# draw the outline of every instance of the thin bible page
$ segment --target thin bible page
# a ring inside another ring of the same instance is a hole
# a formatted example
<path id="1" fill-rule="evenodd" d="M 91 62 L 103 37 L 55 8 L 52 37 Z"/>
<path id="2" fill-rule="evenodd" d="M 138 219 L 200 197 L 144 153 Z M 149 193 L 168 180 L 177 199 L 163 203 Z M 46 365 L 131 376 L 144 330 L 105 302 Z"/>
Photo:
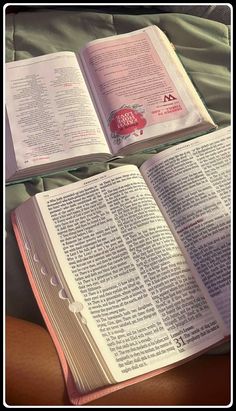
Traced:
<path id="1" fill-rule="evenodd" d="M 138 143 L 151 138 L 177 132 L 179 130 L 194 126 L 198 127 L 203 121 L 203 112 L 206 119 L 214 124 L 204 107 L 188 76 L 175 53 L 171 44 L 164 34 L 155 25 L 129 33 L 97 40 L 91 42 L 81 50 L 81 56 L 91 88 L 97 103 L 109 141 L 115 153 L 131 143 Z"/>
<path id="2" fill-rule="evenodd" d="M 17 169 L 15 154 L 12 139 L 11 133 L 9 125 L 9 121 L 7 113 L 7 111 L 5 111 L 5 177 L 6 181 L 13 176 Z"/>
<path id="3" fill-rule="evenodd" d="M 6 64 L 6 104 L 17 164 L 19 169 L 45 164 L 74 157 L 97 153 L 110 153 L 83 77 L 74 52 L 60 52 L 43 56 L 12 62 Z"/>
<path id="4" fill-rule="evenodd" d="M 230 293 L 231 271 L 231 139 L 231 128 L 227 127 L 164 151 L 154 156 L 142 166 L 142 173 L 165 217 L 175 237 L 188 261 L 192 271 L 217 308 L 229 332 L 230 328 Z"/>
<path id="5" fill-rule="evenodd" d="M 52 244 L 64 275 L 64 279 L 75 302 L 83 305 L 82 314 L 89 329 L 116 381 L 121 381 L 170 364 L 196 353 L 221 339 L 224 335 L 192 275 L 170 230 L 137 168 L 133 166 L 123 166 L 63 188 L 37 195 L 37 200 Z"/>

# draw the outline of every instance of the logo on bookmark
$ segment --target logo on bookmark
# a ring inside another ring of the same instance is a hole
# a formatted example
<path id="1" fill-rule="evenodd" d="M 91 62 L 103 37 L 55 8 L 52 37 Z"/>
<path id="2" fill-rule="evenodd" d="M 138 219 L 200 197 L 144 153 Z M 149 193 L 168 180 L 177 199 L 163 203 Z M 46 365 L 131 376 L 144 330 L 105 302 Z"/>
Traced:
<path id="1" fill-rule="evenodd" d="M 124 105 L 117 110 L 112 111 L 108 119 L 108 124 L 110 128 L 111 132 L 111 136 L 115 144 L 119 145 L 122 141 L 127 140 L 130 136 L 136 137 L 140 137 L 143 133 L 143 129 L 147 122 L 143 116 L 144 110 L 143 106 L 138 104 L 133 105 Z"/>

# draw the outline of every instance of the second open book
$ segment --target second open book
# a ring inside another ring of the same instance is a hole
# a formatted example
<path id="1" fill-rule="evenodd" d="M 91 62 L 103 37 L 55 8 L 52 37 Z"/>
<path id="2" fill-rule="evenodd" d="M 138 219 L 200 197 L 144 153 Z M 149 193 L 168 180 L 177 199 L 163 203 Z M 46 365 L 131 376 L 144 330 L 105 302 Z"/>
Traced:
<path id="1" fill-rule="evenodd" d="M 32 288 L 61 360 L 71 402 L 75 404 L 84 403 L 115 390 L 162 372 L 187 360 L 228 338 L 230 333 L 230 171 L 230 128 L 226 128 L 158 153 L 144 163 L 140 172 L 136 166 L 122 166 L 69 185 L 37 194 L 18 207 L 13 213 L 13 225 Z"/>
<path id="2" fill-rule="evenodd" d="M 156 26 L 149 27 L 126 34 L 114 36 L 89 42 L 79 53 L 67 52 L 60 52 L 13 62 L 6 63 L 6 178 L 8 182 L 65 169 L 70 169 L 85 161 L 109 160 L 114 156 L 132 153 L 164 143 L 208 131 L 216 127 L 165 34 Z"/>

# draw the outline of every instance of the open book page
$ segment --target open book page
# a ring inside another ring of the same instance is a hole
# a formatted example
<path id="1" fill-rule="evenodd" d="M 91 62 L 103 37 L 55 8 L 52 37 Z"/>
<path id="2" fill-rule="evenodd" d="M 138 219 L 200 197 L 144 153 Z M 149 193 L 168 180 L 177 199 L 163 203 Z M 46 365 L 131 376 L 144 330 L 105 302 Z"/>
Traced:
<path id="1" fill-rule="evenodd" d="M 129 33 L 93 41 L 83 48 L 80 53 L 92 91 L 95 97 L 100 114 L 113 152 L 116 153 L 129 144 L 136 143 L 159 136 L 160 142 L 162 136 L 183 129 L 199 125 L 202 121 L 203 105 L 173 49 L 171 44 L 164 34 L 155 25 Z M 207 113 L 205 113 L 207 119 L 214 124 Z"/>
<path id="2" fill-rule="evenodd" d="M 56 257 L 60 265 L 64 278 L 60 279 L 73 297 L 75 307 L 78 302 L 83 307 L 82 314 L 86 321 L 87 326 L 116 381 L 121 381 L 173 363 L 199 351 L 223 339 L 223 332 L 194 279 L 174 238 L 140 173 L 135 166 L 123 166 L 70 185 L 36 195 L 37 202 Z"/>
<path id="3" fill-rule="evenodd" d="M 15 153 L 12 139 L 11 138 L 11 134 L 8 117 L 6 110 L 5 112 L 5 161 L 5 179 L 7 180 L 15 173 L 16 163 Z"/>
<path id="4" fill-rule="evenodd" d="M 73 157 L 96 153 L 110 153 L 78 63 L 75 54 L 71 52 L 59 52 L 14 62 L 6 63 L 6 105 L 15 152 L 18 169 L 34 166 Z"/>
<path id="5" fill-rule="evenodd" d="M 231 243 L 230 239 L 231 229 L 230 201 L 231 189 L 230 185 L 231 167 L 231 128 L 228 127 L 217 131 L 164 151 L 154 156 L 142 165 L 142 173 L 168 222 L 191 268 L 203 290 L 206 289 L 224 321 L 229 333 L 230 325 L 230 315 Z"/>

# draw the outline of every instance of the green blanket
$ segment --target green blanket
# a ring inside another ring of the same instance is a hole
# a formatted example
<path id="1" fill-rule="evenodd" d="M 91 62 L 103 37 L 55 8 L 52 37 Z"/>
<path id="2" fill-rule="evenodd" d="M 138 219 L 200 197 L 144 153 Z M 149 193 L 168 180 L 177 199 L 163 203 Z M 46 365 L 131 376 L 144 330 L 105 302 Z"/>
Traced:
<path id="1" fill-rule="evenodd" d="M 108 14 L 95 12 L 60 10 L 41 10 L 30 12 L 20 12 L 16 14 L 7 14 L 6 19 L 6 61 L 18 60 L 64 50 L 77 51 L 90 40 L 128 32 L 153 24 L 157 25 L 163 30 L 174 45 L 181 60 L 215 122 L 221 127 L 229 125 L 230 121 L 230 27 L 220 23 L 193 16 L 180 14 L 148 14 L 142 15 Z M 18 249 L 10 221 L 10 213 L 14 208 L 34 194 L 70 183 L 120 165 L 125 163 L 141 165 L 143 161 L 159 149 L 154 149 L 149 153 L 143 153 L 129 156 L 122 160 L 107 164 L 103 163 L 86 164 L 72 172 L 62 172 L 49 177 L 37 177 L 28 182 L 15 184 L 5 188 L 6 206 L 6 313 L 13 316 L 42 324 L 42 318 L 32 293 Z"/>

